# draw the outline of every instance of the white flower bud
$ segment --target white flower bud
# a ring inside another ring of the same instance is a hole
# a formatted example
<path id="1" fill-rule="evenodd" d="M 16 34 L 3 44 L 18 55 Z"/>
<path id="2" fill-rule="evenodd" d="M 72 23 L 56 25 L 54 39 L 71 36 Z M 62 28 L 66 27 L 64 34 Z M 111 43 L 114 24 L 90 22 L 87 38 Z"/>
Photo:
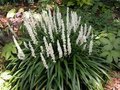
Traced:
<path id="1" fill-rule="evenodd" d="M 24 20 L 24 25 L 26 26 L 28 33 L 32 40 L 34 44 L 37 44 L 38 42 L 32 29 L 32 28 L 28 22 L 29 21 Z"/>
<path id="2" fill-rule="evenodd" d="M 59 55 L 59 57 L 60 59 L 63 55 L 62 48 L 61 48 L 59 40 L 57 40 L 57 47 Z"/>
<path id="3" fill-rule="evenodd" d="M 40 46 L 41 52 L 43 53 L 44 52 L 43 47 L 44 46 Z"/>
<path id="4" fill-rule="evenodd" d="M 88 38 L 91 32 L 92 26 L 91 28 L 91 24 L 88 29 L 87 36 L 86 34 L 87 38 Z"/>
<path id="5" fill-rule="evenodd" d="M 51 43 L 49 43 L 49 53 L 54 63 L 56 62 L 55 59 L 54 51 Z"/>
<path id="6" fill-rule="evenodd" d="M 81 26 L 78 37 L 76 41 L 76 45 L 77 44 L 81 41 L 82 43 L 83 33 L 83 26 L 81 24 Z"/>
<path id="7" fill-rule="evenodd" d="M 21 48 L 20 47 L 17 41 L 13 35 L 13 40 L 17 48 L 18 52 L 17 56 L 18 56 L 19 59 L 24 60 L 25 59 L 25 55 Z"/>
<path id="8" fill-rule="evenodd" d="M 61 18 L 62 20 L 61 14 L 58 7 L 57 6 L 57 11 L 56 16 L 57 14 L 57 20 L 59 29 L 60 31 L 62 25 L 61 22 Z"/>
<path id="9" fill-rule="evenodd" d="M 71 53 L 71 48 L 72 50 L 71 45 L 70 38 L 67 34 L 67 43 L 68 55 L 72 54 Z"/>
<path id="10" fill-rule="evenodd" d="M 53 42 L 54 42 L 53 33 L 51 25 L 49 23 L 48 28 L 48 32 L 50 36 L 50 38 L 52 41 Z"/>
<path id="11" fill-rule="evenodd" d="M 33 47 L 31 43 L 32 42 L 29 42 L 29 46 L 31 51 L 32 56 L 35 58 L 36 58 L 35 52 Z"/>
<path id="12" fill-rule="evenodd" d="M 86 36 L 87 30 L 87 24 L 84 24 L 84 36 Z"/>
<path id="13" fill-rule="evenodd" d="M 62 21 L 62 37 L 63 43 L 64 53 L 65 57 L 67 54 L 66 43 L 65 32 L 65 28 L 63 20 Z"/>
<path id="14" fill-rule="evenodd" d="M 72 11 L 71 12 L 71 20 L 72 22 L 71 23 L 73 27 L 73 31 L 76 32 L 80 24 L 81 17 L 78 17 L 77 13 Z"/>
<path id="15" fill-rule="evenodd" d="M 23 42 L 23 43 L 26 49 L 27 48 L 28 50 L 28 46 L 26 42 Z"/>
<path id="16" fill-rule="evenodd" d="M 47 13 L 47 11 L 42 10 L 42 14 L 41 15 L 43 20 L 46 25 L 47 27 L 49 23 L 49 17 Z"/>
<path id="17" fill-rule="evenodd" d="M 47 57 L 49 57 L 49 52 L 48 47 L 49 49 L 48 41 L 47 43 L 46 37 L 43 37 L 44 44 L 46 49 Z"/>
<path id="18" fill-rule="evenodd" d="M 93 34 L 92 32 L 91 40 L 89 46 L 89 55 L 91 55 L 93 46 Z"/>
<path id="19" fill-rule="evenodd" d="M 53 20 L 50 8 L 48 11 L 49 19 L 49 23 L 48 24 L 50 25 L 52 30 L 54 29 Z"/>
<path id="20" fill-rule="evenodd" d="M 48 69 L 48 66 L 44 57 L 42 53 L 40 53 L 40 56 L 42 61 L 45 68 Z"/>
<path id="21" fill-rule="evenodd" d="M 58 32 L 57 27 L 55 14 L 54 14 L 53 18 L 54 28 L 56 33 L 58 34 Z"/>
<path id="22" fill-rule="evenodd" d="M 70 26 L 69 17 L 69 8 L 67 8 L 67 12 L 66 21 L 66 25 L 68 31 Z"/>

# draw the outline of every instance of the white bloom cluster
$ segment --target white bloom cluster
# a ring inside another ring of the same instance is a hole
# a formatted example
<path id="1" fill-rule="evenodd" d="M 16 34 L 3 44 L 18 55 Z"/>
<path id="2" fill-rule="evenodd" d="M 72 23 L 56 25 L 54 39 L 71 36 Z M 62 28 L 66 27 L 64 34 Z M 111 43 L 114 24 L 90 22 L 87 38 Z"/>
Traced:
<path id="1" fill-rule="evenodd" d="M 93 45 L 93 33 L 91 37 L 91 31 L 92 27 L 91 26 L 87 26 L 87 24 L 82 25 L 80 24 L 81 20 L 81 17 L 77 15 L 77 13 L 73 11 L 70 11 L 68 7 L 67 9 L 66 20 L 64 24 L 64 20 L 62 18 L 62 14 L 60 12 L 59 8 L 57 8 L 57 11 L 52 13 L 50 9 L 49 8 L 48 12 L 43 10 L 41 14 L 34 13 L 36 14 L 33 15 L 34 17 L 33 19 L 30 13 L 28 18 L 28 16 L 25 17 L 28 19 L 24 19 L 24 25 L 25 25 L 32 40 L 34 44 L 37 44 L 38 40 L 37 42 L 35 31 L 33 28 L 35 28 L 36 21 L 41 23 L 39 25 L 41 29 L 46 34 L 42 36 L 44 45 L 40 45 L 41 53 L 40 51 L 40 56 L 43 63 L 47 70 L 48 67 L 46 63 L 46 61 L 43 55 L 47 55 L 47 58 L 50 58 L 54 61 L 52 62 L 56 62 L 56 57 L 54 56 L 58 54 L 56 54 L 56 49 L 58 52 L 59 58 L 61 58 L 65 56 L 70 55 L 72 52 L 72 45 L 74 44 L 71 44 L 72 40 L 73 40 L 71 36 L 74 35 L 78 35 L 77 38 L 73 39 L 75 40 L 77 45 L 84 45 L 83 48 L 84 49 L 88 46 L 87 43 L 86 43 L 89 38 L 91 38 L 91 40 L 89 44 L 89 55 L 91 54 Z M 35 56 L 34 50 L 31 45 L 28 46 L 32 48 L 30 48 L 33 56 Z M 29 22 L 29 17 L 30 19 L 33 22 Z M 36 15 L 38 17 L 35 17 Z M 33 26 L 31 25 L 32 23 L 33 25 Z M 57 35 L 57 39 L 56 37 Z M 49 38 L 49 42 L 48 40 Z M 45 47 L 45 51 L 44 49 Z"/>
<path id="2" fill-rule="evenodd" d="M 61 21 L 62 17 L 59 9 L 57 6 L 57 12 L 56 13 L 57 19 L 59 30 L 61 30 L 62 25 Z"/>
<path id="3" fill-rule="evenodd" d="M 54 51 L 51 43 L 48 44 L 46 37 L 43 37 L 44 44 L 46 49 L 47 57 L 51 56 L 51 57 L 54 63 L 55 61 L 56 63 L 55 58 Z"/>
<path id="4" fill-rule="evenodd" d="M 29 45 L 31 52 L 32 55 L 35 59 L 36 57 L 35 52 L 33 47 L 30 41 L 29 40 Z"/>
<path id="5" fill-rule="evenodd" d="M 87 42 L 87 38 L 88 39 L 91 32 L 91 28 L 92 30 L 91 26 L 87 27 L 86 23 L 83 28 L 82 24 L 81 26 L 78 37 L 76 40 L 76 44 L 79 44 L 80 42 L 80 46 L 81 45 L 86 42 Z M 86 45 L 85 44 L 85 46 L 86 46 Z"/>
<path id="6" fill-rule="evenodd" d="M 78 28 L 80 24 L 81 17 L 78 17 L 77 13 L 72 11 L 71 12 L 71 25 L 73 26 L 73 30 L 75 33 Z"/>
<path id="7" fill-rule="evenodd" d="M 77 45 L 80 41 L 83 42 L 82 40 L 83 36 L 83 26 L 81 24 L 81 29 L 80 29 L 78 37 L 76 41 L 76 43 Z"/>
<path id="8" fill-rule="evenodd" d="M 41 21 L 41 25 L 43 28 L 45 33 L 47 34 L 47 32 L 50 36 L 51 41 L 54 42 L 53 35 L 53 31 L 54 27 L 53 23 L 53 19 L 51 15 L 51 12 L 50 9 L 48 14 L 46 11 L 41 11 L 43 12 L 42 15 L 42 19 L 44 20 Z M 44 26 L 49 26 L 47 28 Z M 48 28 L 48 33 L 47 31 Z"/>
<path id="9" fill-rule="evenodd" d="M 17 48 L 18 52 L 17 56 L 18 56 L 19 59 L 24 60 L 25 59 L 25 55 L 21 48 L 20 47 L 15 37 L 13 35 L 13 40 Z"/>
<path id="10" fill-rule="evenodd" d="M 66 42 L 65 32 L 65 28 L 63 20 L 62 21 L 62 37 L 61 35 L 63 42 L 64 53 L 65 57 L 67 55 Z"/>
<path id="11" fill-rule="evenodd" d="M 24 25 L 26 26 L 28 33 L 32 40 L 34 44 L 37 44 L 38 42 L 36 38 L 36 33 L 34 29 L 35 27 L 35 23 L 37 22 L 33 22 L 36 20 L 33 20 L 32 15 L 30 15 L 30 12 L 24 12 L 23 16 L 24 20 Z"/>

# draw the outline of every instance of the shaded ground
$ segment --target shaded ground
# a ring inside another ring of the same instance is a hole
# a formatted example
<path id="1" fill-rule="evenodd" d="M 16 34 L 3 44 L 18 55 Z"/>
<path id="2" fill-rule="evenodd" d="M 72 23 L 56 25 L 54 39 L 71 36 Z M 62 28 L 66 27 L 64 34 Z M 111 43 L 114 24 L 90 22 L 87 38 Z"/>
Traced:
<path id="1" fill-rule="evenodd" d="M 105 90 L 120 90 L 120 72 L 116 72 L 114 71 L 111 75 L 112 77 L 107 83 L 105 87 Z"/>

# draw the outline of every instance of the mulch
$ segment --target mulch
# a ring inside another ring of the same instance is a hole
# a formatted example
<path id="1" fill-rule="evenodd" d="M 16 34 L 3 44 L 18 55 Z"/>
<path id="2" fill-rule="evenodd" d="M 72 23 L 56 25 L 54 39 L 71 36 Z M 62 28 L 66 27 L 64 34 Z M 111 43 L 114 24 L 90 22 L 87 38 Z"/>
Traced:
<path id="1" fill-rule="evenodd" d="M 120 90 L 120 72 L 118 72 L 114 71 L 113 73 L 112 71 L 111 78 L 107 83 L 105 86 L 105 90 Z"/>

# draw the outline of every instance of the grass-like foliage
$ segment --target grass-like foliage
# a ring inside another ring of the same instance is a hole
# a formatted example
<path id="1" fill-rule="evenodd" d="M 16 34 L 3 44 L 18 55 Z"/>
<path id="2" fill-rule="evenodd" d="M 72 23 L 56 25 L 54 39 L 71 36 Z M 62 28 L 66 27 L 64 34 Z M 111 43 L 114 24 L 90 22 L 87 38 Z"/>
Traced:
<path id="1" fill-rule="evenodd" d="M 67 13 L 64 20 L 62 19 L 62 15 L 57 7 L 57 11 L 52 13 L 51 12 L 50 10 L 46 11 L 42 11 L 42 13 L 40 14 L 36 14 L 29 12 L 25 12 L 24 15 L 24 24 L 28 33 L 26 37 L 24 44 L 23 42 L 24 45 L 20 47 L 15 37 L 13 35 L 13 40 L 18 50 L 18 59 L 10 62 L 14 64 L 13 71 L 13 77 L 10 82 L 12 82 L 13 88 L 12 86 L 11 90 L 103 90 L 102 82 L 104 82 L 104 78 L 109 76 L 106 74 L 107 69 L 105 65 L 106 65 L 104 60 L 100 59 L 98 55 L 93 55 L 92 51 L 94 38 L 92 27 L 87 25 L 88 24 L 80 25 L 81 17 L 78 16 L 76 12 L 71 11 L 67 8 Z M 28 34 L 30 37 L 27 36 Z"/>

